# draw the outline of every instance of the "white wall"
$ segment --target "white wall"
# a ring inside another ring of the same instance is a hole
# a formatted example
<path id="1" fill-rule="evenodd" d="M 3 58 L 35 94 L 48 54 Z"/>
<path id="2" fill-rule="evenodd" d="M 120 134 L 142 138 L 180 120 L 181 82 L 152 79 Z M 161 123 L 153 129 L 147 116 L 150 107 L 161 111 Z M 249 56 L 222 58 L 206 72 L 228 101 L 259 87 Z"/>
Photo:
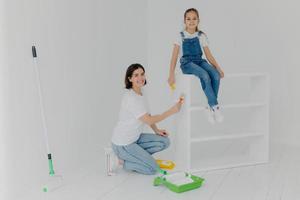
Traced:
<path id="1" fill-rule="evenodd" d="M 146 29 L 141 29 L 146 19 L 146 2 L 132 0 L 124 2 L 103 0 L 89 0 L 84 2 L 79 0 L 57 0 L 53 1 L 35 0 L 10 0 L 1 2 L 1 38 L 0 98 L 1 162 L 0 183 L 1 199 L 16 199 L 32 188 L 39 188 L 45 180 L 47 173 L 47 164 L 45 148 L 42 136 L 41 118 L 39 113 L 37 89 L 35 83 L 35 77 L 31 53 L 31 47 L 34 43 L 37 47 L 46 113 L 49 131 L 50 147 L 54 156 L 54 166 L 66 175 L 96 164 L 95 160 L 102 157 L 103 152 L 102 147 L 109 142 L 112 128 L 117 118 L 123 84 L 123 76 L 128 65 L 133 62 L 146 63 Z"/>
<path id="2" fill-rule="evenodd" d="M 288 102 L 281 106 L 288 111 L 288 123 L 282 132 L 282 137 L 287 138 L 287 142 L 294 145 L 300 145 L 300 133 L 299 135 L 300 127 L 299 119 L 300 107 L 300 92 L 299 88 L 300 82 L 299 76 L 300 72 L 300 61 L 299 57 L 300 47 L 300 29 L 299 25 L 300 13 L 298 12 L 300 4 L 298 1 L 292 0 L 288 0 L 290 1 L 277 3 L 275 6 L 281 7 L 279 8 L 277 13 L 273 11 L 273 15 L 275 15 L 281 19 L 278 27 L 282 32 L 283 37 L 284 35 L 284 47 L 282 51 L 281 50 L 282 55 L 281 59 L 282 59 L 284 63 L 283 67 L 286 71 L 287 75 L 287 86 L 285 89 L 289 92 L 284 98 Z"/>
<path id="3" fill-rule="evenodd" d="M 99 137 L 99 131 L 101 131 L 101 145 L 105 144 L 106 146 L 110 139 L 112 130 L 118 118 L 118 114 L 120 106 L 120 101 L 124 88 L 124 79 L 126 70 L 129 65 L 136 62 L 146 66 L 147 64 L 147 50 L 146 45 L 147 31 L 145 27 L 146 19 L 146 15 L 145 11 L 147 5 L 145 1 L 133 0 L 120 1 L 114 0 L 102 0 L 98 5 L 98 19 L 100 22 L 97 27 L 99 37 L 97 63 L 102 66 L 101 71 L 104 80 L 99 80 L 98 85 L 94 85 L 96 91 L 100 93 L 104 97 L 95 101 L 95 107 L 99 110 L 95 110 L 96 115 L 95 118 L 99 120 L 97 130 L 96 137 Z"/>
<path id="4" fill-rule="evenodd" d="M 300 64 L 298 58 L 300 45 L 298 20 L 300 16 L 298 11 L 299 3 L 294 0 L 282 1 L 260 0 L 248 1 L 208 1 L 190 0 L 186 1 L 156 0 L 147 1 L 133 0 L 122 1 L 112 0 L 89 0 L 85 1 L 75 0 L 1 0 L 0 5 L 0 157 L 0 199 L 15 199 L 23 194 L 28 188 L 40 186 L 46 175 L 47 165 L 41 130 L 42 132 L 31 52 L 32 43 L 37 46 L 47 115 L 51 146 L 53 150 L 55 165 L 65 173 L 81 169 L 93 164 L 98 155 L 102 153 L 102 147 L 109 142 L 111 131 L 116 121 L 119 108 L 125 70 L 128 65 L 134 62 L 140 62 L 146 66 L 151 108 L 154 114 L 161 112 L 169 106 L 171 101 L 169 89 L 166 82 L 174 35 L 182 27 L 182 16 L 185 8 L 194 7 L 200 10 L 201 27 L 209 36 L 211 49 L 226 73 L 257 71 L 270 73 L 272 82 L 271 89 L 270 133 L 272 141 L 283 141 L 299 145 L 299 126 L 298 119 L 300 95 L 297 87 L 300 83 L 298 76 Z M 172 131 L 172 117 L 159 125 Z M 166 153 L 171 159 L 172 146 Z"/>

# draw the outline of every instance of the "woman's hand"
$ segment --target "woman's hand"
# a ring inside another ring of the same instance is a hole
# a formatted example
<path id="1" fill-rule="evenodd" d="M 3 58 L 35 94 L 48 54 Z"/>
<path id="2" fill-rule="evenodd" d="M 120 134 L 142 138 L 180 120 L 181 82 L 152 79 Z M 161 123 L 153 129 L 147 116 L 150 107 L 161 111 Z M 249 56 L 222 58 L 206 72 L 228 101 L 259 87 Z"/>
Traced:
<path id="1" fill-rule="evenodd" d="M 147 113 L 140 117 L 139 120 L 140 120 L 145 123 L 151 126 L 152 125 L 159 122 L 172 115 L 180 111 L 181 107 L 184 102 L 184 98 L 185 97 L 181 96 L 176 104 L 163 113 L 159 115 L 151 116 L 151 115 Z"/>
<path id="2" fill-rule="evenodd" d="M 166 130 L 162 129 L 158 129 L 156 132 L 156 134 L 164 137 L 167 137 L 169 134 Z"/>
<path id="3" fill-rule="evenodd" d="M 175 105 L 171 107 L 171 110 L 173 113 L 174 114 L 180 111 L 181 107 L 184 102 L 184 96 L 181 96 L 178 101 Z"/>

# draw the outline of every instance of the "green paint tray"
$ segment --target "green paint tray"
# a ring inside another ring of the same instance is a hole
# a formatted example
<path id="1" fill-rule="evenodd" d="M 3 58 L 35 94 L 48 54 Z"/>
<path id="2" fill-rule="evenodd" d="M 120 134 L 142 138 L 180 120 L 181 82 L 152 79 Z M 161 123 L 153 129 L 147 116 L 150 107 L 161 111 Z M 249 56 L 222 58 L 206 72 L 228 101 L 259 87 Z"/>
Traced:
<path id="1" fill-rule="evenodd" d="M 204 179 L 186 172 L 179 172 L 172 174 L 167 174 L 165 171 L 163 175 L 155 178 L 153 184 L 155 186 L 163 185 L 165 186 L 172 191 L 178 193 L 180 193 L 195 189 L 201 187 L 201 186 L 204 181 Z"/>

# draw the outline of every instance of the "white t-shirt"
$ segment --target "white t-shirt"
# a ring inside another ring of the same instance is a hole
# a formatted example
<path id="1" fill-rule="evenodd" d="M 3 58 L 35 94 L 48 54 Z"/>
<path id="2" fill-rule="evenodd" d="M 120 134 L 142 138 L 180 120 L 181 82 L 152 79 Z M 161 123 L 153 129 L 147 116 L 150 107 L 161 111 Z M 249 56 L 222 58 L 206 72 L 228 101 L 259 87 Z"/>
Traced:
<path id="1" fill-rule="evenodd" d="M 138 94 L 132 89 L 124 89 L 126 90 L 124 94 L 122 99 L 121 106 L 119 114 L 119 120 L 117 124 L 114 129 L 112 139 L 111 141 L 116 145 L 127 145 L 137 141 L 139 137 L 143 130 L 145 123 L 138 119 L 149 111 L 148 106 L 144 92 L 142 91 L 143 96 Z"/>
<path id="2" fill-rule="evenodd" d="M 199 39 L 199 40 L 203 54 L 204 54 L 203 47 L 208 46 L 209 44 L 208 39 L 206 35 L 206 34 L 203 33 L 198 36 L 198 32 L 196 32 L 192 34 L 188 33 L 187 31 L 183 31 L 184 35 L 184 38 L 191 38 L 198 37 Z M 178 33 L 175 40 L 174 44 L 179 45 L 180 47 L 180 58 L 182 55 L 182 37 L 180 33 Z"/>

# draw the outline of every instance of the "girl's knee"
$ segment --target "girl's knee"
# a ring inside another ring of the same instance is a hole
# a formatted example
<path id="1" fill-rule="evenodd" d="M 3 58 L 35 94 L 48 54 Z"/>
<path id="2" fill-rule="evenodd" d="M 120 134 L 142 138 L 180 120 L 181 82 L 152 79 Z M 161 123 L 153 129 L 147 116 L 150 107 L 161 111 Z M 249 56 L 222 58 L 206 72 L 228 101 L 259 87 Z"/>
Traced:
<path id="1" fill-rule="evenodd" d="M 216 70 L 217 71 L 213 73 L 213 78 L 212 76 L 213 80 L 219 81 L 220 79 L 220 75 L 218 71 Z"/>
<path id="2" fill-rule="evenodd" d="M 206 83 L 210 83 L 211 79 L 208 73 L 204 73 L 204 74 L 199 75 L 200 79 L 204 82 Z"/>

